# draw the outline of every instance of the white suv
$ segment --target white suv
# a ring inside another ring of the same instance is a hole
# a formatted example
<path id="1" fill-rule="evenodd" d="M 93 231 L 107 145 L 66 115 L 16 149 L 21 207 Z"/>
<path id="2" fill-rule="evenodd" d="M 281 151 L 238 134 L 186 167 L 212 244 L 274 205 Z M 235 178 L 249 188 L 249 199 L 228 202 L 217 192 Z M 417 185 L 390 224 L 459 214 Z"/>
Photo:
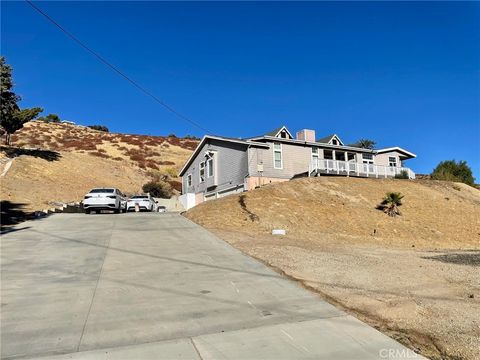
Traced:
<path id="1" fill-rule="evenodd" d="M 122 211 L 125 212 L 127 203 L 125 195 L 119 190 L 115 188 L 95 188 L 85 195 L 83 202 L 83 207 L 86 214 L 88 214 L 92 211 L 109 210 L 113 210 L 116 214 Z"/>

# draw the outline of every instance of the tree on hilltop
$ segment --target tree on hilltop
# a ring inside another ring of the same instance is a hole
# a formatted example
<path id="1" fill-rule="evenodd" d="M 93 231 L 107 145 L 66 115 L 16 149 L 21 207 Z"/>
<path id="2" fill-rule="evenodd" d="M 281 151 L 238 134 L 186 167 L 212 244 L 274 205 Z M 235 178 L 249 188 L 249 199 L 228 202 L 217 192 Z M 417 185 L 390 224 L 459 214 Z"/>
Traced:
<path id="1" fill-rule="evenodd" d="M 466 161 L 446 160 L 448 161 L 441 161 L 433 171 L 431 175 L 432 179 L 437 180 L 443 180 L 448 181 L 461 182 L 473 186 L 475 181 L 471 168 L 468 165 Z"/>
<path id="2" fill-rule="evenodd" d="M 15 94 L 12 90 L 13 86 L 14 86 L 12 78 L 12 67 L 7 64 L 4 57 L 0 56 L 0 103 L 0 126 L 5 136 L 6 145 L 11 145 L 11 135 L 23 127 L 25 123 L 34 119 L 44 110 L 42 108 L 36 107 L 28 109 L 20 109 L 17 103 L 21 101 L 21 97 Z"/>
<path id="3" fill-rule="evenodd" d="M 37 121 L 42 121 L 48 123 L 60 123 L 61 121 L 60 117 L 56 114 L 48 114 L 47 116 L 43 117 L 38 117 Z"/>

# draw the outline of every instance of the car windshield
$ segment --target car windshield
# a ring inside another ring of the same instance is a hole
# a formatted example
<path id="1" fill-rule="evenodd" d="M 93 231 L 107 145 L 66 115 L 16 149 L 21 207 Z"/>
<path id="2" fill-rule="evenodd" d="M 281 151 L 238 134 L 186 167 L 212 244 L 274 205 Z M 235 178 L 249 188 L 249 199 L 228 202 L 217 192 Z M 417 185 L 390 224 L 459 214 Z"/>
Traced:
<path id="1" fill-rule="evenodd" d="M 148 199 L 148 196 L 134 196 L 129 199 Z"/>
<path id="2" fill-rule="evenodd" d="M 92 193 L 113 193 L 114 191 L 114 189 L 93 189 L 89 192 Z"/>

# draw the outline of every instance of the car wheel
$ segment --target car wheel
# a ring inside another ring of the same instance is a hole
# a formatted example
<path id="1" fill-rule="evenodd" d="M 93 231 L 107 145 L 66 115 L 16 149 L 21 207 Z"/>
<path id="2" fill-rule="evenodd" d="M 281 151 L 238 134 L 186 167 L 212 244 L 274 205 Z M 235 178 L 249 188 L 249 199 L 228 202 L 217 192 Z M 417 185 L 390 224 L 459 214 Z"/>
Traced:
<path id="1" fill-rule="evenodd" d="M 85 209 L 85 214 L 90 214 L 90 210 L 89 209 Z"/>

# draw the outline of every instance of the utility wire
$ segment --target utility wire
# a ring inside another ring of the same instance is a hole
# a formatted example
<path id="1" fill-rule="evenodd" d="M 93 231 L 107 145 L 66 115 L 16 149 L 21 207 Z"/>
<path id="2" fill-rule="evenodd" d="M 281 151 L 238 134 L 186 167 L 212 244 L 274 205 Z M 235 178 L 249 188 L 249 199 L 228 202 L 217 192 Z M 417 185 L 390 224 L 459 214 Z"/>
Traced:
<path id="1" fill-rule="evenodd" d="M 43 16 L 52 23 L 65 34 L 84 49 L 90 53 L 99 61 L 108 67 L 130 83 L 132 85 L 146 95 L 150 97 L 170 112 L 179 118 L 183 120 L 208 133 L 210 132 L 198 123 L 187 117 L 176 110 L 157 97 L 134 80 L 125 74 L 120 70 L 109 62 L 104 58 L 85 44 L 74 35 L 63 27 L 49 15 L 36 6 L 33 2 L 29 0 L 25 0 L 32 8 Z"/>

